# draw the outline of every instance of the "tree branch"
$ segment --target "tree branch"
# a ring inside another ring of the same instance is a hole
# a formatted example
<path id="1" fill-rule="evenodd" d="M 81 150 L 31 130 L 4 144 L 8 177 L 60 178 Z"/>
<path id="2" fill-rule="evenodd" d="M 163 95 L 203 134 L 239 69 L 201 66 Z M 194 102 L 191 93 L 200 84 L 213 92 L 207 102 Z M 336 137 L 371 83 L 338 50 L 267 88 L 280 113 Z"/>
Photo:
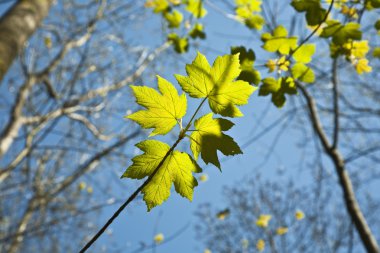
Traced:
<path id="1" fill-rule="evenodd" d="M 357 201 L 350 177 L 345 167 L 344 160 L 338 149 L 330 144 L 326 134 L 322 126 L 318 113 L 314 99 L 305 88 L 304 86 L 297 81 L 297 86 L 306 100 L 310 118 L 314 129 L 321 142 L 325 152 L 331 159 L 333 163 L 343 191 L 344 199 L 347 211 L 354 224 L 363 244 L 368 253 L 380 253 L 379 247 L 375 238 L 369 227 Z"/>

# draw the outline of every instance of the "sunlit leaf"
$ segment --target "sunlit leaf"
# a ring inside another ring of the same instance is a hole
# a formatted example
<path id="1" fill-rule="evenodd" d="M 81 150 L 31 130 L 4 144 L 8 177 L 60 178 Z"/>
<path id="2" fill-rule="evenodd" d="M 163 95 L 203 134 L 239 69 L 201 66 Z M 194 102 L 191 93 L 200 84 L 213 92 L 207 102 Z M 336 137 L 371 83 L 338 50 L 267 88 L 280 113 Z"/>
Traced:
<path id="1" fill-rule="evenodd" d="M 202 171 L 196 163 L 187 153 L 176 151 L 171 152 L 163 163 L 162 160 L 170 149 L 170 146 L 160 141 L 154 140 L 146 140 L 135 145 L 145 153 L 132 158 L 133 163 L 125 172 L 122 177 L 137 179 L 140 179 L 151 176 L 161 162 L 163 164 L 154 175 L 151 180 L 142 190 L 148 211 L 154 207 L 161 204 L 169 198 L 171 186 L 173 182 L 177 193 L 191 201 L 192 200 L 194 187 L 197 186 L 197 181 L 191 173 Z"/>
<path id="2" fill-rule="evenodd" d="M 144 128 L 154 128 L 153 132 L 149 135 L 153 136 L 158 134 L 163 135 L 168 133 L 186 113 L 187 102 L 185 93 L 179 96 L 177 90 L 170 82 L 159 76 L 157 76 L 158 80 L 158 88 L 160 93 L 152 88 L 144 86 L 131 86 L 137 103 L 148 110 L 141 110 L 127 116 L 126 117 L 138 123 Z"/>
<path id="3" fill-rule="evenodd" d="M 285 27 L 281 26 L 279 26 L 274 29 L 273 34 L 267 33 L 262 34 L 261 39 L 264 43 L 263 47 L 266 51 L 271 52 L 280 52 L 280 53 L 285 55 L 289 54 L 291 50 L 296 48 L 297 46 L 297 37 L 289 37 L 288 39 L 288 33 Z"/>
<path id="4" fill-rule="evenodd" d="M 247 104 L 248 99 L 256 88 L 241 80 L 234 81 L 240 74 L 241 70 L 238 55 L 231 55 L 219 56 L 214 62 L 213 66 L 211 67 L 205 56 L 198 52 L 198 53 L 194 61 L 190 64 L 186 65 L 186 71 L 189 76 L 174 75 L 184 91 L 188 93 L 191 97 L 200 98 L 208 98 L 209 105 L 212 111 L 223 116 L 232 117 L 239 117 L 243 115 L 237 106 Z"/>

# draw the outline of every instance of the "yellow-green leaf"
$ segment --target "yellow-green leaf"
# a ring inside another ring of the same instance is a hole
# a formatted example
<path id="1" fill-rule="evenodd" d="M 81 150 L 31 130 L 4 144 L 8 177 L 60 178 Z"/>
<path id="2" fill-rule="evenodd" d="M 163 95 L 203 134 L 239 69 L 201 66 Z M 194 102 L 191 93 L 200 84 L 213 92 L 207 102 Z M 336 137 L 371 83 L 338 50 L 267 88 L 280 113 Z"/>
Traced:
<path id="1" fill-rule="evenodd" d="M 202 18 L 203 17 L 207 14 L 207 10 L 203 7 L 203 1 L 201 0 L 188 0 L 187 3 L 186 10 L 191 13 L 194 17 L 198 18 Z"/>
<path id="2" fill-rule="evenodd" d="M 174 49 L 177 53 L 181 54 L 187 52 L 188 50 L 188 39 L 185 37 L 180 37 L 176 34 L 174 33 L 172 33 L 168 35 L 168 41 L 172 42 L 174 47 Z"/>
<path id="3" fill-rule="evenodd" d="M 202 159 L 206 164 L 211 163 L 220 169 L 220 164 L 217 153 L 218 150 L 227 156 L 231 155 L 242 154 L 242 152 L 232 137 L 224 134 L 223 131 L 229 130 L 234 124 L 227 119 L 219 118 L 212 118 L 213 114 L 209 113 L 195 121 L 194 125 L 196 130 L 191 134 L 190 139 L 191 144 L 190 146 L 195 159 L 198 159 L 199 154 L 201 155 Z"/>
<path id="4" fill-rule="evenodd" d="M 303 63 L 309 63 L 312 59 L 313 54 L 314 54 L 316 49 L 315 44 L 303 44 L 293 55 L 293 57 L 296 62 Z"/>
<path id="5" fill-rule="evenodd" d="M 182 13 L 176 10 L 172 11 L 174 12 L 166 12 L 164 15 L 165 18 L 168 22 L 168 27 L 171 28 L 178 28 L 180 25 L 183 19 L 183 17 Z"/>
<path id="6" fill-rule="evenodd" d="M 253 15 L 253 14 L 246 18 L 244 22 L 247 27 L 252 29 L 261 30 L 264 24 L 265 24 L 265 20 L 262 16 L 258 15 Z"/>
<path id="7" fill-rule="evenodd" d="M 380 47 L 376 47 L 375 49 L 374 47 L 373 54 L 372 52 L 373 57 L 378 58 L 380 59 Z"/>
<path id="8" fill-rule="evenodd" d="M 282 77 L 277 80 L 276 79 L 272 77 L 267 77 L 269 78 L 265 78 L 261 81 L 264 83 L 260 86 L 259 95 L 260 96 L 266 96 L 270 94 L 272 94 L 272 98 L 271 99 L 273 103 L 276 107 L 280 108 L 285 104 L 286 100 L 285 94 L 296 94 L 297 92 L 296 86 L 293 79 L 290 77 Z"/>
<path id="9" fill-rule="evenodd" d="M 241 72 L 237 79 L 245 81 L 249 83 L 258 85 L 261 79 L 261 77 L 260 72 L 255 69 L 253 67 L 255 59 L 255 55 L 252 49 L 247 50 L 245 47 L 241 46 L 239 47 L 232 47 L 231 50 L 231 54 L 239 54 L 240 67 L 242 71 Z"/>
<path id="10" fill-rule="evenodd" d="M 191 97 L 200 98 L 208 98 L 209 106 L 213 112 L 228 117 L 239 117 L 243 115 L 237 107 L 248 103 L 248 99 L 256 88 L 243 81 L 234 81 L 240 74 L 241 70 L 238 55 L 226 55 L 217 57 L 212 67 L 209 64 L 205 56 L 198 52 L 198 53 L 192 64 L 186 64 L 186 71 L 189 76 L 174 75 L 184 91 L 188 93 Z"/>
<path id="11" fill-rule="evenodd" d="M 263 47 L 266 51 L 271 52 L 280 52 L 281 54 L 288 55 L 293 48 L 294 50 L 297 46 L 297 37 L 287 37 L 288 35 L 286 28 L 282 26 L 279 26 L 274 29 L 273 34 L 267 33 L 262 34 L 261 39 L 264 43 Z"/>
<path id="12" fill-rule="evenodd" d="M 175 187 L 176 192 L 187 199 L 192 200 L 194 187 L 198 184 L 196 179 L 192 174 L 202 171 L 196 163 L 187 153 L 176 151 L 167 154 L 170 149 L 169 145 L 160 141 L 154 140 L 146 140 L 135 145 L 145 153 L 132 158 L 133 163 L 125 172 L 122 177 L 137 179 L 141 179 L 145 177 L 150 177 L 161 162 L 162 164 L 150 181 L 142 190 L 148 211 L 154 207 L 163 203 L 170 195 L 170 190 L 173 182 Z M 161 161 L 167 156 L 164 162 Z"/>
<path id="13" fill-rule="evenodd" d="M 346 24 L 346 25 L 341 24 L 339 21 L 335 20 L 329 20 L 327 21 L 326 22 L 327 26 L 323 28 L 323 30 L 320 36 L 325 38 L 332 37 L 332 40 L 334 44 L 339 45 L 349 42 L 349 39 L 356 40 L 360 40 L 362 36 L 362 32 L 360 30 L 360 24 L 351 22 Z"/>
<path id="14" fill-rule="evenodd" d="M 313 70 L 309 67 L 305 65 L 302 63 L 297 63 L 292 66 L 291 72 L 294 78 L 306 83 L 313 83 L 315 80 L 315 76 Z"/>
<path id="15" fill-rule="evenodd" d="M 199 23 L 196 23 L 192 29 L 189 34 L 191 38 L 195 39 L 197 38 L 204 39 L 206 38 L 206 34 L 205 34 L 203 25 Z"/>
<path id="16" fill-rule="evenodd" d="M 147 0 L 145 3 L 145 7 L 152 8 L 154 13 L 158 13 L 166 11 L 169 7 L 169 4 L 167 0 Z"/>
<path id="17" fill-rule="evenodd" d="M 153 132 L 149 135 L 152 136 L 159 134 L 163 135 L 168 133 L 186 113 L 187 102 L 185 93 L 179 96 L 177 90 L 170 82 L 159 76 L 157 76 L 158 80 L 158 87 L 161 94 L 152 88 L 144 86 L 131 86 L 132 89 L 136 98 L 136 102 L 147 109 L 138 111 L 126 117 L 141 125 L 144 128 L 154 128 Z"/>

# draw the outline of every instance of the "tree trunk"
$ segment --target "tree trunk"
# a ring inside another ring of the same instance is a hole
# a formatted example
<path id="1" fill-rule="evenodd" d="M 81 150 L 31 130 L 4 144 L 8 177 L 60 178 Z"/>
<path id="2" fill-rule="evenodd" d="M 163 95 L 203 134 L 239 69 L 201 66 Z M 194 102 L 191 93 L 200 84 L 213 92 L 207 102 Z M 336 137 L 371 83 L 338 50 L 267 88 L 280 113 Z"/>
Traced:
<path id="1" fill-rule="evenodd" d="M 6 73 L 13 61 L 21 51 L 24 44 L 28 39 L 36 30 L 45 16 L 47 15 L 53 0 L 20 0 L 12 6 L 3 17 L 0 18 L 0 82 L 2 81 Z"/>

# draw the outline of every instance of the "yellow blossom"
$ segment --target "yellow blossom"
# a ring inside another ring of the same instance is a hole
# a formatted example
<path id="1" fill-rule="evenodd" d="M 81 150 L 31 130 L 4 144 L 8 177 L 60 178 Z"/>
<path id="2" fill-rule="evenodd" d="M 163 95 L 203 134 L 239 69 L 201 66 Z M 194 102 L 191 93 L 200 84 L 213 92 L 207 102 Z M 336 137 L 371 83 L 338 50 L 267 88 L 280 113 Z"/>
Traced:
<path id="1" fill-rule="evenodd" d="M 257 250 L 261 252 L 262 251 L 265 249 L 265 241 L 263 239 L 259 239 L 256 244 L 256 246 Z"/>
<path id="2" fill-rule="evenodd" d="M 207 249 L 205 249 L 203 253 L 212 253 L 211 250 Z"/>
<path id="3" fill-rule="evenodd" d="M 288 66 L 289 68 L 290 62 L 285 58 L 287 57 L 283 56 L 277 61 L 277 63 L 279 70 L 288 71 Z"/>
<path id="4" fill-rule="evenodd" d="M 288 228 L 286 227 L 278 227 L 276 231 L 276 234 L 279 235 L 283 235 L 287 233 L 288 232 Z"/>
<path id="5" fill-rule="evenodd" d="M 367 39 L 362 41 L 353 41 L 352 44 L 351 51 L 351 55 L 352 55 L 357 58 L 365 58 L 366 54 L 368 53 L 370 48 L 369 47 Z"/>
<path id="6" fill-rule="evenodd" d="M 276 70 L 276 61 L 271 59 L 270 60 L 269 59 L 265 65 L 268 69 L 269 73 L 270 73 Z"/>
<path id="7" fill-rule="evenodd" d="M 159 233 L 155 235 L 154 238 L 155 243 L 157 244 L 161 243 L 164 239 L 164 235 L 161 233 Z"/>
<path id="8" fill-rule="evenodd" d="M 258 219 L 256 220 L 256 224 L 258 227 L 262 227 L 263 228 L 267 227 L 271 218 L 271 215 L 267 215 L 263 214 L 264 215 L 260 215 Z"/>
<path id="9" fill-rule="evenodd" d="M 301 220 L 304 219 L 305 215 L 304 212 L 300 211 L 302 210 L 297 210 L 295 213 L 295 217 L 297 220 Z"/>
<path id="10" fill-rule="evenodd" d="M 359 75 L 363 74 L 365 72 L 370 72 L 372 71 L 372 67 L 368 65 L 368 60 L 364 58 L 363 59 L 359 59 L 357 62 L 355 66 L 356 70 Z"/>

